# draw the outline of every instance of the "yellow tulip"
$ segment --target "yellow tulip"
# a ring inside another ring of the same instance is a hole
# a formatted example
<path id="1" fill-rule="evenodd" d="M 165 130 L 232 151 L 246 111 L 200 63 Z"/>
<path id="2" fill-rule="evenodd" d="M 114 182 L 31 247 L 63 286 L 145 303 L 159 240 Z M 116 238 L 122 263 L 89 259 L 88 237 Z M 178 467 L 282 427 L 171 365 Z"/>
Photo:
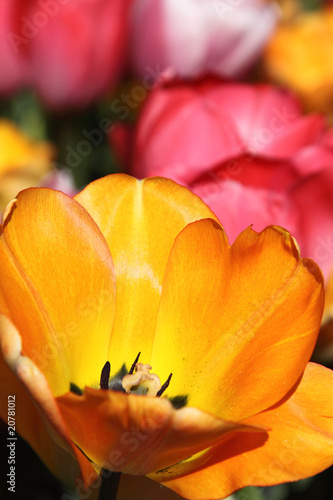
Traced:
<path id="1" fill-rule="evenodd" d="M 141 181 L 119 174 L 94 181 L 73 199 L 60 192 L 42 188 L 23 190 L 5 211 L 0 240 L 0 349 L 0 415 L 7 416 L 7 395 L 17 396 L 16 428 L 57 476 L 70 483 L 80 467 L 84 484 L 92 489 L 100 468 L 123 473 L 118 498 L 124 498 L 124 489 L 133 487 L 136 477 L 143 488 L 142 475 L 162 484 L 187 499 L 219 499 L 246 485 L 269 485 L 308 477 L 328 467 L 333 463 L 333 372 L 309 361 L 317 338 L 324 302 L 322 276 L 316 264 L 299 256 L 298 248 L 290 234 L 273 225 L 258 234 L 248 227 L 230 247 L 223 229 L 209 208 L 188 190 L 167 179 L 151 178 Z"/>

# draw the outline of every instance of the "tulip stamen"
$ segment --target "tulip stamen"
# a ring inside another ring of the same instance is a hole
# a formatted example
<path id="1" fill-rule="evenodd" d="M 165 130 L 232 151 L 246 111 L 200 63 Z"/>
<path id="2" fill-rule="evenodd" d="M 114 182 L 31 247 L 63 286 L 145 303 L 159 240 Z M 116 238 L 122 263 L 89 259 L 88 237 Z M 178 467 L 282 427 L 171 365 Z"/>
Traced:
<path id="1" fill-rule="evenodd" d="M 101 390 L 108 390 L 109 388 L 110 370 L 111 368 L 110 363 L 108 360 L 103 367 L 102 372 L 101 370 L 100 385 Z"/>
<path id="2" fill-rule="evenodd" d="M 135 360 L 130 369 L 128 374 L 131 375 L 134 373 L 134 368 L 135 370 L 136 364 L 137 364 L 141 354 L 141 352 L 139 352 Z"/>
<path id="3" fill-rule="evenodd" d="M 165 383 L 163 384 L 155 396 L 160 397 L 168 387 L 169 385 L 173 374 L 171 372 L 167 379 Z"/>

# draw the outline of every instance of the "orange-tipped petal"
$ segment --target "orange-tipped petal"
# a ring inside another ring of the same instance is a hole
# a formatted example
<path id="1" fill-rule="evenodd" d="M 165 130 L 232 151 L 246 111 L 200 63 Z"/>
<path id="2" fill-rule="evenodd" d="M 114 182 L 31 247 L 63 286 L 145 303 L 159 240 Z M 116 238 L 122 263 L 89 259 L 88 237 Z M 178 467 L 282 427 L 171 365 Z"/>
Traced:
<path id="1" fill-rule="evenodd" d="M 258 234 L 249 228 L 242 233 L 230 248 L 221 226 L 212 220 L 201 220 L 188 225 L 178 236 L 171 252 L 163 284 L 161 302 L 157 320 L 152 358 L 149 362 L 162 381 L 173 371 L 173 377 L 166 392 L 167 396 L 188 395 L 188 404 L 232 421 L 239 421 L 267 408 L 279 401 L 294 385 L 304 370 L 314 348 L 320 323 L 323 304 L 322 277 L 318 267 L 311 261 L 301 260 L 291 235 L 280 228 L 270 227 Z"/>
<path id="2" fill-rule="evenodd" d="M 155 480 L 161 482 L 181 495 L 191 500 L 214 499 L 224 498 L 236 490 L 245 486 L 267 486 L 302 479 L 318 473 L 333 464 L 333 372 L 319 365 L 309 363 L 300 384 L 294 394 L 285 402 L 247 420 L 247 424 L 259 424 L 270 428 L 268 440 L 260 443 L 262 436 L 258 434 L 232 434 L 226 438 L 225 442 L 212 448 L 195 460 L 176 465 L 164 471 L 149 476 Z"/>
<path id="3" fill-rule="evenodd" d="M 170 251 L 176 236 L 188 223 L 198 219 L 214 216 L 204 203 L 186 189 L 167 179 L 152 178 L 141 181 L 122 174 L 117 174 L 100 179 L 90 184 L 75 198 L 92 216 L 107 240 L 115 265 L 117 289 L 117 309 L 111 342 L 110 359 L 113 370 L 118 370 L 124 362 L 129 366 L 134 360 L 138 352 L 142 351 L 142 358 L 145 363 L 149 361 L 153 340 L 153 335 L 165 268 Z"/>
<path id="4" fill-rule="evenodd" d="M 57 398 L 61 412 L 74 442 L 95 464 L 106 469 L 137 475 L 144 475 L 180 461 L 210 446 L 225 435 L 236 430 L 258 432 L 266 435 L 265 428 L 247 427 L 242 424 L 227 422 L 193 408 L 187 407 L 175 410 L 167 399 L 133 395 L 110 391 L 102 391 L 86 388 L 82 397 L 70 393 Z"/>
<path id="5" fill-rule="evenodd" d="M 20 193 L 7 213 L 1 229 L 0 248 L 0 311 L 10 317 L 22 337 L 23 351 L 45 375 L 55 395 L 68 392 L 70 381 L 83 388 L 84 384 L 98 386 L 101 369 L 107 359 L 115 307 L 115 282 L 112 259 L 103 235 L 89 215 L 79 204 L 63 193 L 46 189 L 29 189 Z"/>
<path id="6" fill-rule="evenodd" d="M 81 471 L 83 479 L 87 485 L 96 479 L 96 473 L 84 455 L 76 449 L 69 436 L 58 408 L 47 382 L 43 375 L 30 360 L 21 354 L 21 339 L 16 329 L 5 316 L 0 315 L 0 417 L 7 421 L 8 413 L 8 401 L 14 401 L 15 407 L 15 429 L 33 448 L 53 473 L 70 487 L 74 488 L 76 479 Z"/>

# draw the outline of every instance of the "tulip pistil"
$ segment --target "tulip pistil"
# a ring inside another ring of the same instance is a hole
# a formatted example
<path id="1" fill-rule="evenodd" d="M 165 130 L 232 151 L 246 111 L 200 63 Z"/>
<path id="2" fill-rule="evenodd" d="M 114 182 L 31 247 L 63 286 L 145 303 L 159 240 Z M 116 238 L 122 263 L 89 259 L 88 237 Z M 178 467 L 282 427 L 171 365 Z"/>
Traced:
<path id="1" fill-rule="evenodd" d="M 155 374 L 149 372 L 152 368 L 150 365 L 141 363 L 136 363 L 134 369 L 134 373 L 130 373 L 125 376 L 122 381 L 122 385 L 127 393 L 134 392 L 138 392 L 146 391 L 147 396 L 156 396 L 161 388 L 161 383 L 159 377 Z"/>

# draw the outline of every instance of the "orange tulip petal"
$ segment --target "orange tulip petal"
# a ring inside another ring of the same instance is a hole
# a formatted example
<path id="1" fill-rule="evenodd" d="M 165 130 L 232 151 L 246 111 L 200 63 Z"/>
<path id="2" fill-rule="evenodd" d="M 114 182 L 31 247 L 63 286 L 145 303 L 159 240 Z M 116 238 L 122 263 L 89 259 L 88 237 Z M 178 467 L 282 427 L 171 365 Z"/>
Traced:
<path id="1" fill-rule="evenodd" d="M 87 459 L 72 443 L 49 387 L 43 375 L 29 359 L 21 355 L 21 339 L 16 329 L 5 316 L 0 315 L 0 403 L 0 417 L 7 421 L 8 413 L 7 403 L 15 398 L 15 429 L 33 448 L 53 473 L 70 487 L 74 488 L 75 480 L 81 471 L 83 479 L 87 485 L 96 479 L 96 473 Z"/>
<path id="2" fill-rule="evenodd" d="M 152 346 L 155 323 L 165 268 L 170 251 L 176 236 L 187 224 L 195 220 L 208 217 L 215 217 L 205 204 L 188 190 L 167 179 L 151 178 L 140 181 L 122 174 L 117 174 L 98 180 L 90 184 L 75 198 L 92 216 L 107 240 L 115 264 L 117 289 L 117 308 L 109 358 L 113 370 L 118 370 L 124 362 L 129 367 L 134 360 L 138 352 L 142 351 L 142 362 L 149 362 Z"/>
<path id="3" fill-rule="evenodd" d="M 318 267 L 310 261 L 300 259 L 295 245 L 289 233 L 277 227 L 270 227 L 258 234 L 249 228 L 242 233 L 230 249 L 222 229 L 215 221 L 203 220 L 188 225 L 178 236 L 171 252 L 163 284 L 161 302 L 157 320 L 151 364 L 161 380 L 165 380 L 169 373 L 173 371 L 173 378 L 166 392 L 167 396 L 188 395 L 189 405 L 214 414 L 226 420 L 239 421 L 267 408 L 279 401 L 293 386 L 301 375 L 314 348 L 320 323 L 323 304 L 322 278 Z"/>
<path id="4" fill-rule="evenodd" d="M 148 476 L 164 484 L 186 498 L 193 500 L 216 499 L 229 495 L 234 491 L 245 486 L 267 486 L 309 477 L 329 467 L 333 462 L 333 372 L 319 365 L 309 363 L 300 384 L 295 392 L 289 400 L 247 420 L 246 423 L 263 425 L 272 429 L 266 442 L 259 445 L 261 434 L 232 434 L 226 438 L 225 442 L 211 449 L 194 461 L 176 465 L 162 472 Z"/>
<path id="5" fill-rule="evenodd" d="M 119 486 L 119 489 L 117 495 L 117 500 L 133 500 L 131 499 L 140 500 L 183 500 L 183 497 L 181 497 L 171 490 L 155 482 L 144 476 L 138 476 L 122 475 Z"/>
<path id="6" fill-rule="evenodd" d="M 71 381 L 82 388 L 85 384 L 98 386 L 101 370 L 107 358 L 115 308 L 115 283 L 112 259 L 107 245 L 98 228 L 89 215 L 79 204 L 63 193 L 46 189 L 30 189 L 21 192 L 6 212 L 0 240 L 0 311 L 10 317 L 22 336 L 24 354 L 30 358 L 45 375 L 55 395 L 67 392 Z"/>
<path id="7" fill-rule="evenodd" d="M 188 407 L 175 410 L 167 399 L 125 394 L 113 391 L 98 391 L 94 389 L 86 388 L 82 397 L 69 393 L 56 399 L 74 443 L 97 465 L 106 469 L 137 475 L 144 475 L 180 461 L 210 446 L 223 436 L 235 430 L 258 432 L 266 435 L 265 428 L 247 427 L 242 424 L 227 422 L 193 408 Z"/>

